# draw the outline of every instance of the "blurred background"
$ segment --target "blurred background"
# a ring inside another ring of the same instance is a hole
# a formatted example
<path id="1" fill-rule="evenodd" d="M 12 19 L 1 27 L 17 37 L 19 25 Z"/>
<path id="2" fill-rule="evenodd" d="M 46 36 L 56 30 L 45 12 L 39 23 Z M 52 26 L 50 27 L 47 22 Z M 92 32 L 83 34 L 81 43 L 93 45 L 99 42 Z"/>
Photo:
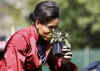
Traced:
<path id="1" fill-rule="evenodd" d="M 61 9 L 60 16 L 60 21 L 61 19 L 59 26 L 59 30 L 61 31 L 68 32 L 70 34 L 71 38 L 72 49 L 73 55 L 72 62 L 76 64 L 78 67 L 79 71 L 80 71 L 89 64 L 96 61 L 100 61 L 100 27 L 100 0 L 53 0 L 55 1 L 59 4 Z M 30 12 L 34 10 L 36 4 L 44 0 L 0 0 L 0 48 L 3 48 L 4 46 L 4 45 L 11 35 L 18 30 L 29 26 L 30 24 L 27 19 Z M 43 69 L 43 71 L 49 71 L 48 67 L 46 66 L 44 66 Z"/>

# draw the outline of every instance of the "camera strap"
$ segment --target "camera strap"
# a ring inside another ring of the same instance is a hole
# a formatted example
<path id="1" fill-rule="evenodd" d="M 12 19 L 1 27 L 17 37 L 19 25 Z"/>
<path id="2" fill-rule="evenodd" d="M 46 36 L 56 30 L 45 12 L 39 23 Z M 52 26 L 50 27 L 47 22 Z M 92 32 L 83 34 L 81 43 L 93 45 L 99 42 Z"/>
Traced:
<path id="1" fill-rule="evenodd" d="M 44 47 L 42 45 L 38 44 L 38 52 L 42 62 L 42 64 L 45 63 L 46 60 L 45 55 L 45 51 L 43 51 Z"/>

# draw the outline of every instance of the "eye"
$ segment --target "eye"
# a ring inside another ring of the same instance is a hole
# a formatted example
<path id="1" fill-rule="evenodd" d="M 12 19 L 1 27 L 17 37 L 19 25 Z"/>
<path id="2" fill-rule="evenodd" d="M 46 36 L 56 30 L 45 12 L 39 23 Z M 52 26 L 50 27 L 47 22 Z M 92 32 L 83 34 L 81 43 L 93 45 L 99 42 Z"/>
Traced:
<path id="1" fill-rule="evenodd" d="M 58 26 L 48 26 L 49 29 L 57 29 Z"/>
<path id="2" fill-rule="evenodd" d="M 55 28 L 52 26 L 47 27 L 50 29 L 51 29 Z"/>

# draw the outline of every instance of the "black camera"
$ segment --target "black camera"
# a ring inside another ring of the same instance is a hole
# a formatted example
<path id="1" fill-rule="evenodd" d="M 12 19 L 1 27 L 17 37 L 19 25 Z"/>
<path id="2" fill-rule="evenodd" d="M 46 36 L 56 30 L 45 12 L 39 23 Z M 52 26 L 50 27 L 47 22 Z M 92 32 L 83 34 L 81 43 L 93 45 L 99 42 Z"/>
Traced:
<path id="1" fill-rule="evenodd" d="M 68 33 L 64 33 L 56 31 L 51 31 L 51 39 L 50 43 L 52 44 L 52 51 L 53 55 L 58 56 L 64 56 L 64 53 L 62 51 L 63 46 L 66 46 L 66 48 L 70 48 L 71 47 L 68 39 Z"/>

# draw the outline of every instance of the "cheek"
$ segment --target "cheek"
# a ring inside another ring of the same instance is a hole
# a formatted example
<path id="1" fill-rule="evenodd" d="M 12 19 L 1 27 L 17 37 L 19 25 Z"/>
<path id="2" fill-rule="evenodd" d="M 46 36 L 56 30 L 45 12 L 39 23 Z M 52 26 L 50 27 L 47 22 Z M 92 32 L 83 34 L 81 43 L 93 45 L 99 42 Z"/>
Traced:
<path id="1" fill-rule="evenodd" d="M 49 29 L 47 27 L 43 27 L 40 29 L 44 32 L 49 32 Z"/>
<path id="2" fill-rule="evenodd" d="M 44 34 L 49 32 L 49 29 L 45 27 L 40 27 L 39 32 L 40 34 Z"/>
<path id="3" fill-rule="evenodd" d="M 49 32 L 49 29 L 44 27 L 43 30 L 45 32 Z"/>
<path id="4" fill-rule="evenodd" d="M 39 33 L 42 34 L 43 33 L 43 29 L 39 28 Z"/>

